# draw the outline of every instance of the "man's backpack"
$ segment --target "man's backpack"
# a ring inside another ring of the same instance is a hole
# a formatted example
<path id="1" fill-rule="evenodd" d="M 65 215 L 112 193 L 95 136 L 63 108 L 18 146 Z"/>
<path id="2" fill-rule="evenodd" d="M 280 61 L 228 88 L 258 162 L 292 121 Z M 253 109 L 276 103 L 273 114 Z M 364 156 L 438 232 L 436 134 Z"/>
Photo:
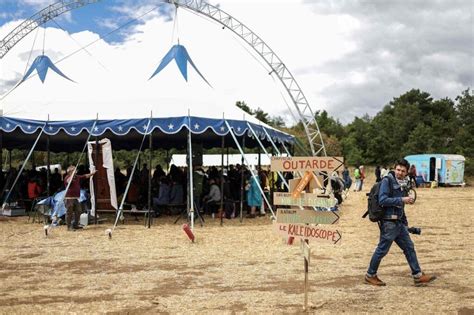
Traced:
<path id="1" fill-rule="evenodd" d="M 371 189 L 369 193 L 367 193 L 368 199 L 368 208 L 362 217 L 363 219 L 368 215 L 371 222 L 377 222 L 383 219 L 385 212 L 385 208 L 379 204 L 379 193 L 382 182 L 381 181 L 374 184 Z M 388 177 L 390 191 L 389 194 L 390 198 L 393 194 L 392 180 Z"/>

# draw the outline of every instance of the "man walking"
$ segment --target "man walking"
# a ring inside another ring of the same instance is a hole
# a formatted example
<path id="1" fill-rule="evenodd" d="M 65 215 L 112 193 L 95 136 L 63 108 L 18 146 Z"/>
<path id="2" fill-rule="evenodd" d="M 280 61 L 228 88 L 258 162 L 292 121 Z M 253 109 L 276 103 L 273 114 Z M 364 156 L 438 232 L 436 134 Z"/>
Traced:
<path id="1" fill-rule="evenodd" d="M 409 167 L 409 161 L 402 159 L 396 163 L 394 172 L 395 176 L 391 173 L 382 179 L 378 197 L 379 203 L 385 210 L 383 219 L 379 222 L 380 234 L 380 241 L 371 259 L 367 273 L 365 277 L 365 282 L 372 285 L 381 286 L 386 284 L 377 277 L 377 271 L 381 261 L 385 255 L 389 252 L 391 246 L 394 241 L 403 251 L 411 270 L 415 285 L 420 286 L 435 280 L 437 276 L 424 274 L 420 268 L 413 243 L 409 235 L 407 219 L 405 215 L 404 208 L 404 204 L 413 204 L 415 200 L 411 197 L 405 197 L 401 188 L 400 182 L 404 180 L 407 174 Z"/>

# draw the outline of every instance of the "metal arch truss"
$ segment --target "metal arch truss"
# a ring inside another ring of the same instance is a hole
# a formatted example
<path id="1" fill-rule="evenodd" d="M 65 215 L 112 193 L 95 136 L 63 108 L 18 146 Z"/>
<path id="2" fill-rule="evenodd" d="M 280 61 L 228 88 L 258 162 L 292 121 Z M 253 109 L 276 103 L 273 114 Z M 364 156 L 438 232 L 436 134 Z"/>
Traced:
<path id="1" fill-rule="evenodd" d="M 0 59 L 2 59 L 8 52 L 11 49 L 24 37 L 41 25 L 54 18 L 64 13 L 83 6 L 101 1 L 102 0 L 63 0 L 50 5 L 35 14 L 23 22 L 12 31 L 4 38 L 0 42 Z"/>
<path id="2" fill-rule="evenodd" d="M 302 90 L 289 70 L 282 61 L 262 39 L 241 22 L 222 10 L 201 0 L 164 0 L 165 2 L 194 11 L 207 17 L 221 24 L 232 31 L 250 45 L 265 61 L 272 70 L 270 74 L 274 72 L 278 77 L 291 97 L 304 128 L 311 148 L 311 152 L 314 156 L 318 155 L 322 155 L 326 156 L 326 151 L 322 137 L 315 115 L 310 106 Z M 62 0 L 50 5 L 23 22 L 5 37 L 4 39 L 0 40 L 0 59 L 25 36 L 41 25 L 54 18 L 66 12 L 83 6 L 101 1 L 102 0 Z"/>
<path id="3" fill-rule="evenodd" d="M 293 76 L 283 62 L 265 42 L 245 25 L 227 13 L 216 7 L 200 0 L 165 0 L 168 2 L 204 15 L 228 28 L 250 45 L 266 62 L 272 70 L 270 73 L 274 72 L 278 77 L 284 86 L 291 98 L 296 108 L 299 118 L 303 125 L 311 148 L 311 152 L 314 156 L 318 155 L 322 155 L 326 156 L 326 151 L 322 137 L 315 115 L 310 106 L 303 92 Z"/>

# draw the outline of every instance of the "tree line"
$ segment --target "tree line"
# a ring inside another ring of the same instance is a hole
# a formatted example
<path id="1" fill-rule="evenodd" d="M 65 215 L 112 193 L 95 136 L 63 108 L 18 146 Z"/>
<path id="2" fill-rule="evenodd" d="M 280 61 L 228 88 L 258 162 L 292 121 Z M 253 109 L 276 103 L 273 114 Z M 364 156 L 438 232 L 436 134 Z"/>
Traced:
<path id="1" fill-rule="evenodd" d="M 348 165 L 389 165 L 398 158 L 412 154 L 432 153 L 449 154 L 462 154 L 466 159 L 466 174 L 474 176 L 474 93 L 468 89 L 464 90 L 454 100 L 449 98 L 435 99 L 428 93 L 417 89 L 412 89 L 390 101 L 382 110 L 372 117 L 367 114 L 360 117 L 355 117 L 349 124 L 343 125 L 339 120 L 332 117 L 325 111 L 316 111 L 316 120 L 321 131 L 328 155 L 337 156 L 344 156 Z M 302 123 L 289 127 L 284 127 L 284 120 L 280 117 L 272 117 L 260 109 L 252 110 L 245 102 L 239 101 L 235 105 L 264 122 L 296 136 L 298 144 L 295 148 L 295 155 L 306 155 L 308 146 Z"/>

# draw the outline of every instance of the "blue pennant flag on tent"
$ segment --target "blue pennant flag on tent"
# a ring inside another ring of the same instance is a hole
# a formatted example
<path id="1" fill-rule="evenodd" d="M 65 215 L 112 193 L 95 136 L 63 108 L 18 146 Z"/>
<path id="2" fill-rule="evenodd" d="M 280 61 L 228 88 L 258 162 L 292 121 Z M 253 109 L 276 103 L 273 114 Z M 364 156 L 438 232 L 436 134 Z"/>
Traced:
<path id="1" fill-rule="evenodd" d="M 49 67 L 50 68 L 55 72 L 61 76 L 73 82 L 75 82 L 69 78 L 58 69 L 53 63 L 50 59 L 50 58 L 44 55 L 40 55 L 35 59 L 23 78 L 20 82 L 20 83 L 25 81 L 31 74 L 34 70 L 35 70 L 35 68 L 41 81 L 44 83 Z"/>
<path id="2" fill-rule="evenodd" d="M 160 65 L 158 67 L 149 79 L 150 80 L 152 78 L 168 65 L 174 58 L 181 73 L 187 82 L 187 62 L 189 61 L 190 64 L 207 84 L 212 87 L 196 67 L 184 46 L 177 44 L 179 45 L 174 45 L 161 61 Z"/>

